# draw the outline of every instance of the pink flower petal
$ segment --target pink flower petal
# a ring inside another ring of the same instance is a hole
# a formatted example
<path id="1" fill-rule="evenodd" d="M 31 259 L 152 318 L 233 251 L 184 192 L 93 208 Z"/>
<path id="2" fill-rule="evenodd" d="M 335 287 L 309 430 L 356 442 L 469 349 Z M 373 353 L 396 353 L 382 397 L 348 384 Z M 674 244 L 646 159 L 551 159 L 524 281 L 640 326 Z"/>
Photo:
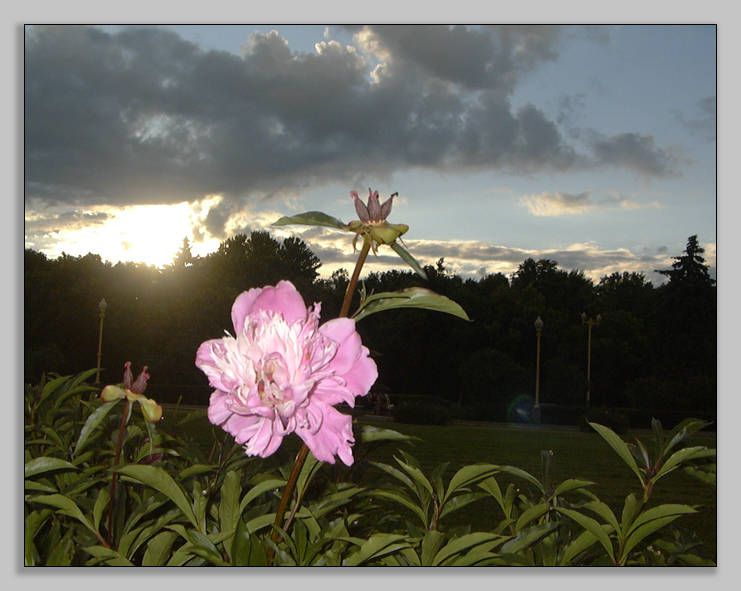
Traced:
<path id="1" fill-rule="evenodd" d="M 314 434 L 307 428 L 297 427 L 296 432 L 307 445 L 316 459 L 332 464 L 336 463 L 334 457 L 338 455 L 345 465 L 353 465 L 352 446 L 354 439 L 352 428 L 352 418 L 348 415 L 344 415 L 331 406 L 317 403 L 323 414 L 323 420 L 321 428 Z"/>
<path id="2" fill-rule="evenodd" d="M 274 287 L 265 287 L 255 300 L 252 309 L 252 313 L 261 310 L 276 312 L 280 313 L 288 324 L 292 324 L 296 320 L 306 320 L 308 316 L 307 309 L 302 297 L 298 292 L 293 284 L 287 281 L 281 281 Z"/>
<path id="3" fill-rule="evenodd" d="M 320 332 L 338 343 L 340 347 L 334 357 L 330 362 L 330 368 L 345 380 L 349 389 L 357 396 L 366 394 L 378 377 L 377 367 L 374 361 L 368 357 L 369 353 L 368 349 L 362 345 L 360 336 L 355 329 L 355 323 L 352 319 L 340 318 L 331 320 L 320 327 Z"/>

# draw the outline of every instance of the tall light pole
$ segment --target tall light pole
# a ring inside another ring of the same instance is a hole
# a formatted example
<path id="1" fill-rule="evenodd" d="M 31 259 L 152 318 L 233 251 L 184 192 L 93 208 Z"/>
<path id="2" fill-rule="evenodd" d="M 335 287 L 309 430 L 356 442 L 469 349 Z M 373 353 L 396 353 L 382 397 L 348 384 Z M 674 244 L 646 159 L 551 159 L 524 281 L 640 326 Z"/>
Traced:
<path id="1" fill-rule="evenodd" d="M 100 385 L 100 373 L 101 363 L 102 347 L 103 325 L 106 310 L 108 306 L 104 298 L 99 303 L 100 318 L 99 335 L 99 343 L 97 357 L 97 368 L 96 379 L 95 383 Z"/>
<path id="2" fill-rule="evenodd" d="M 588 349 L 587 372 L 587 383 L 586 406 L 589 407 L 590 405 L 591 372 L 591 332 L 593 326 L 598 326 L 601 320 L 601 315 L 598 314 L 595 320 L 589 318 L 588 320 L 586 313 L 581 314 L 582 323 L 588 325 Z"/>
<path id="3" fill-rule="evenodd" d="M 539 403 L 539 390 L 540 368 L 540 346 L 541 334 L 543 327 L 543 322 L 539 315 L 535 322 L 535 326 L 537 339 L 536 358 L 536 374 L 535 397 L 535 403 L 533 413 L 533 422 L 537 423 L 541 423 L 541 411 Z"/>

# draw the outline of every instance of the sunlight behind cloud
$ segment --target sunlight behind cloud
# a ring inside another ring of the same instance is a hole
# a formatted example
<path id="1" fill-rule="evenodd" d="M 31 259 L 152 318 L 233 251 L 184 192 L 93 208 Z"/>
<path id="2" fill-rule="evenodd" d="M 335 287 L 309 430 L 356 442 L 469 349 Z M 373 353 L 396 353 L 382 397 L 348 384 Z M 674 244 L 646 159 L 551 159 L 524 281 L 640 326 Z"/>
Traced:
<path id="1" fill-rule="evenodd" d="M 192 236 L 192 228 L 208 208 L 201 203 L 193 205 L 186 203 L 174 205 L 157 205 L 135 206 L 119 209 L 107 209 L 108 218 L 104 223 L 94 226 L 82 227 L 67 231 L 64 252 L 69 255 L 80 256 L 90 253 L 99 254 L 104 261 L 115 263 L 122 261 L 129 261 L 161 267 L 171 263 L 177 251 L 181 248 L 183 239 L 187 236 L 192 243 L 192 251 L 194 255 L 205 254 L 218 248 L 218 240 L 193 243 Z M 60 256 L 62 252 L 54 252 L 50 249 L 45 249 L 50 257 Z"/>

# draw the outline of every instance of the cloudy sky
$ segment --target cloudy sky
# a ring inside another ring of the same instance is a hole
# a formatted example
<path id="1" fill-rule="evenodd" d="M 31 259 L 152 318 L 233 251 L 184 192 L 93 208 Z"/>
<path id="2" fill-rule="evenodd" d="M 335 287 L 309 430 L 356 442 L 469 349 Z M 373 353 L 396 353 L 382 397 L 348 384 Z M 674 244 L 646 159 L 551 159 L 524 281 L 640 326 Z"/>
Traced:
<path id="1" fill-rule="evenodd" d="M 389 221 L 411 226 L 404 243 L 422 264 L 433 264 L 442 256 L 454 272 L 473 277 L 496 272 L 510 274 L 528 257 L 553 259 L 565 270 L 580 269 L 595 280 L 613 272 L 640 271 L 656 285 L 664 279 L 652 270 L 666 268 L 696 233 L 715 277 L 716 231 L 716 27 L 711 25 L 632 26 L 373 26 L 273 25 L 25 26 L 24 158 L 25 246 L 53 256 L 93 252 L 114 263 L 122 259 L 166 265 L 188 236 L 195 254 L 206 255 L 231 235 L 267 228 L 280 217 L 317 209 L 348 222 L 356 217 L 349 191 L 367 196 L 369 186 L 384 198 L 398 191 Z M 352 237 L 337 231 L 296 226 L 271 230 L 279 238 L 295 233 L 303 238 L 322 261 L 324 277 L 339 267 L 353 268 Z M 404 268 L 404 262 L 383 247 L 368 269 Z"/>

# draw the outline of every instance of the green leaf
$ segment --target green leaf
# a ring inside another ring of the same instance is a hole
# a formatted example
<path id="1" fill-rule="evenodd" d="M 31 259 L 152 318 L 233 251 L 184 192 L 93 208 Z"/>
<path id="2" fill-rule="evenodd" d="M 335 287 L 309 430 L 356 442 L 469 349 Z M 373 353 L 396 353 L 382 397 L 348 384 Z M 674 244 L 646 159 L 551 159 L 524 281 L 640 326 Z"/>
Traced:
<path id="1" fill-rule="evenodd" d="M 553 494 L 554 497 L 556 497 L 570 491 L 575 490 L 589 486 L 594 484 L 594 482 L 584 480 L 572 479 L 567 479 L 557 486 Z"/>
<path id="2" fill-rule="evenodd" d="M 288 217 L 284 216 L 272 224 L 274 226 L 299 225 L 307 225 L 314 226 L 329 227 L 341 230 L 347 230 L 347 225 L 338 219 L 318 211 L 312 211 Z"/>
<path id="3" fill-rule="evenodd" d="M 556 507 L 557 511 L 572 519 L 597 538 L 607 552 L 611 560 L 614 562 L 614 552 L 611 540 L 606 532 L 600 524 L 595 520 L 574 510 L 567 509 L 560 507 Z"/>
<path id="4" fill-rule="evenodd" d="M 499 471 L 508 473 L 519 477 L 524 479 L 529 482 L 539 490 L 543 494 L 545 494 L 545 490 L 542 484 L 537 479 L 527 472 L 519 468 L 512 466 L 498 466 Z"/>
<path id="5" fill-rule="evenodd" d="M 521 551 L 527 548 L 557 527 L 559 523 L 553 522 L 538 524 L 534 525 L 529 528 L 518 533 L 504 544 L 501 549 L 501 553 L 509 553 L 513 554 Z"/>
<path id="6" fill-rule="evenodd" d="M 470 321 L 466 313 L 460 305 L 446 297 L 438 294 L 428 289 L 420 287 L 412 287 L 395 292 L 385 292 L 371 295 L 362 302 L 353 317 L 357 321 L 379 311 L 403 308 L 425 309 L 442 312 Z"/>
<path id="7" fill-rule="evenodd" d="M 433 560 L 445 539 L 445 535 L 435 530 L 427 532 L 422 540 L 420 548 L 421 552 L 420 561 L 421 566 L 433 566 Z"/>
<path id="8" fill-rule="evenodd" d="M 97 558 L 101 558 L 105 559 L 106 564 L 110 566 L 134 566 L 125 556 L 113 549 L 102 546 L 92 546 L 82 549 L 86 552 Z"/>
<path id="9" fill-rule="evenodd" d="M 627 444 L 616 434 L 610 429 L 597 423 L 588 422 L 595 429 L 619 455 L 637 476 L 643 487 L 644 484 L 643 477 Z"/>
<path id="10" fill-rule="evenodd" d="M 395 241 L 389 246 L 394 250 L 422 279 L 426 280 L 428 279 L 425 272 L 420 265 L 408 251 L 402 247 L 399 243 Z"/>
<path id="11" fill-rule="evenodd" d="M 259 496 L 264 493 L 276 488 L 286 485 L 286 480 L 278 479 L 268 479 L 256 485 L 249 490 L 242 499 L 239 506 L 239 514 L 241 515 L 249 504 Z"/>
<path id="12" fill-rule="evenodd" d="M 267 558 L 265 550 L 258 537 L 250 534 L 244 521 L 239 518 L 231 547 L 232 566 L 265 566 L 267 563 Z"/>
<path id="13" fill-rule="evenodd" d="M 77 470 L 78 468 L 69 462 L 57 458 L 42 456 L 25 463 L 24 470 L 24 478 L 27 478 L 50 471 L 55 470 L 66 469 Z"/>
<path id="14" fill-rule="evenodd" d="M 653 520 L 662 518 L 667 516 L 674 515 L 678 516 L 683 514 L 696 513 L 696 510 L 686 505 L 676 504 L 665 504 L 649 509 L 642 513 L 633 523 L 628 531 L 628 535 L 632 533 L 641 526 Z"/>
<path id="15" fill-rule="evenodd" d="M 413 481 L 405 474 L 396 468 L 387 464 L 383 463 L 375 462 L 371 461 L 370 464 L 377 467 L 382 470 L 386 472 L 399 480 L 404 484 L 411 490 L 414 491 L 415 487 Z"/>
<path id="16" fill-rule="evenodd" d="M 88 418 L 80 433 L 74 449 L 73 455 L 76 456 L 83 450 L 88 441 L 90 436 L 100 424 L 110 411 L 118 402 L 118 399 L 110 402 L 104 403 L 92 413 Z"/>
<path id="17" fill-rule="evenodd" d="M 550 509 L 550 505 L 544 502 L 533 506 L 524 511 L 516 521 L 515 530 L 520 531 L 524 527 L 547 513 Z"/>
<path id="18" fill-rule="evenodd" d="M 708 464 L 710 465 L 696 466 L 687 466 L 682 469 L 684 473 L 705 483 L 717 489 L 717 485 L 716 464 Z"/>
<path id="19" fill-rule="evenodd" d="M 682 513 L 670 514 L 652 520 L 646 523 L 643 523 L 639 526 L 635 526 L 640 522 L 640 518 L 636 520 L 631 532 L 626 539 L 622 552 L 622 564 L 626 560 L 631 549 L 652 533 L 667 525 L 679 517 Z M 660 509 L 660 506 L 655 509 Z"/>
<path id="20" fill-rule="evenodd" d="M 171 554 L 170 550 L 176 538 L 178 537 L 176 533 L 171 531 L 162 531 L 147 542 L 147 548 L 142 560 L 142 566 L 164 566 Z"/>
<path id="21" fill-rule="evenodd" d="M 431 497 L 434 493 L 433 488 L 430 482 L 421 470 L 395 457 L 397 462 L 420 486 L 415 487 L 417 493 L 421 500 L 426 499 L 425 490 Z"/>
<path id="22" fill-rule="evenodd" d="M 692 418 L 688 418 L 675 426 L 666 438 L 666 443 L 663 449 L 663 454 L 667 453 L 678 443 L 685 438 L 710 424 L 707 422 Z"/>
<path id="23" fill-rule="evenodd" d="M 575 539 L 572 543 L 567 546 L 559 565 L 564 566 L 568 565 L 578 554 L 585 550 L 596 542 L 597 542 L 597 537 L 586 529 L 582 534 Z"/>
<path id="24" fill-rule="evenodd" d="M 185 469 L 181 471 L 177 478 L 181 481 L 184 481 L 193 476 L 198 475 L 205 473 L 214 471 L 215 467 L 210 465 L 202 464 L 195 464 L 189 466 Z"/>
<path id="25" fill-rule="evenodd" d="M 57 508 L 59 513 L 75 518 L 91 531 L 96 531 L 90 521 L 85 517 L 80 509 L 72 499 L 62 494 L 52 494 L 33 497 L 27 500 L 31 502 L 35 502 L 48 505 Z"/>
<path id="26" fill-rule="evenodd" d="M 396 502 L 408 508 L 420 518 L 424 527 L 428 527 L 428 517 L 424 511 L 414 502 L 401 492 L 389 490 L 382 490 L 378 489 L 373 491 L 372 495 L 374 499 L 377 498 L 385 498 Z"/>
<path id="27" fill-rule="evenodd" d="M 612 526 L 614 530 L 619 532 L 621 529 L 619 524 L 615 515 L 608 505 L 600 501 L 591 501 L 585 504 L 585 508 L 586 508 L 596 513 L 604 519 L 608 524 Z"/>
<path id="28" fill-rule="evenodd" d="M 692 459 L 698 459 L 706 457 L 711 457 L 716 455 L 716 450 L 707 448 L 703 446 L 697 446 L 680 449 L 669 457 L 654 477 L 654 482 L 661 477 L 679 467 L 682 462 Z"/>
<path id="29" fill-rule="evenodd" d="M 396 431 L 370 426 L 363 426 L 361 433 L 361 441 L 364 443 L 369 443 L 379 441 L 404 441 L 418 438 L 400 433 Z"/>
<path id="30" fill-rule="evenodd" d="M 621 540 L 624 540 L 627 535 L 634 520 L 643 506 L 643 501 L 637 499 L 635 495 L 631 493 L 626 498 L 623 509 L 621 519 L 621 524 L 620 528 L 616 528 L 616 531 L 619 531 Z"/>
<path id="31" fill-rule="evenodd" d="M 137 480 L 158 491 L 173 501 L 187 519 L 198 529 L 199 527 L 195 514 L 183 491 L 169 474 L 159 467 L 146 465 L 129 465 L 116 468 L 116 471 L 121 474 Z"/>
<path id="32" fill-rule="evenodd" d="M 107 508 L 110 500 L 110 495 L 107 489 L 101 488 L 98 493 L 93 510 L 93 522 L 95 530 L 99 530 L 99 527 L 103 514 Z"/>
<path id="33" fill-rule="evenodd" d="M 397 551 L 401 549 L 410 547 L 410 545 L 406 540 L 406 536 L 397 534 L 392 534 L 380 533 L 372 536 L 360 546 L 359 550 L 344 561 L 342 566 L 359 566 L 377 559 L 383 556 Z"/>
<path id="34" fill-rule="evenodd" d="M 444 565 L 448 561 L 466 551 L 485 545 L 487 552 L 493 545 L 502 540 L 501 536 L 487 532 L 474 532 L 469 534 L 465 534 L 447 543 L 436 555 L 432 563 L 433 566 Z"/>
<path id="35" fill-rule="evenodd" d="M 239 508 L 240 502 L 239 496 L 241 491 L 240 482 L 240 474 L 235 470 L 230 470 L 225 476 L 220 491 L 221 495 L 220 497 L 218 514 L 221 531 L 231 531 L 236 529 L 241 515 Z"/>
<path id="36" fill-rule="evenodd" d="M 445 495 L 442 502 L 444 502 L 450 497 L 452 493 L 461 488 L 469 486 L 477 482 L 490 477 L 499 471 L 499 466 L 488 464 L 476 464 L 465 466 L 457 471 L 450 481 Z"/>
<path id="37" fill-rule="evenodd" d="M 458 495 L 448 499 L 445 503 L 441 512 L 440 511 L 439 519 L 441 519 L 447 515 L 485 496 L 485 493 L 475 492 Z"/>

